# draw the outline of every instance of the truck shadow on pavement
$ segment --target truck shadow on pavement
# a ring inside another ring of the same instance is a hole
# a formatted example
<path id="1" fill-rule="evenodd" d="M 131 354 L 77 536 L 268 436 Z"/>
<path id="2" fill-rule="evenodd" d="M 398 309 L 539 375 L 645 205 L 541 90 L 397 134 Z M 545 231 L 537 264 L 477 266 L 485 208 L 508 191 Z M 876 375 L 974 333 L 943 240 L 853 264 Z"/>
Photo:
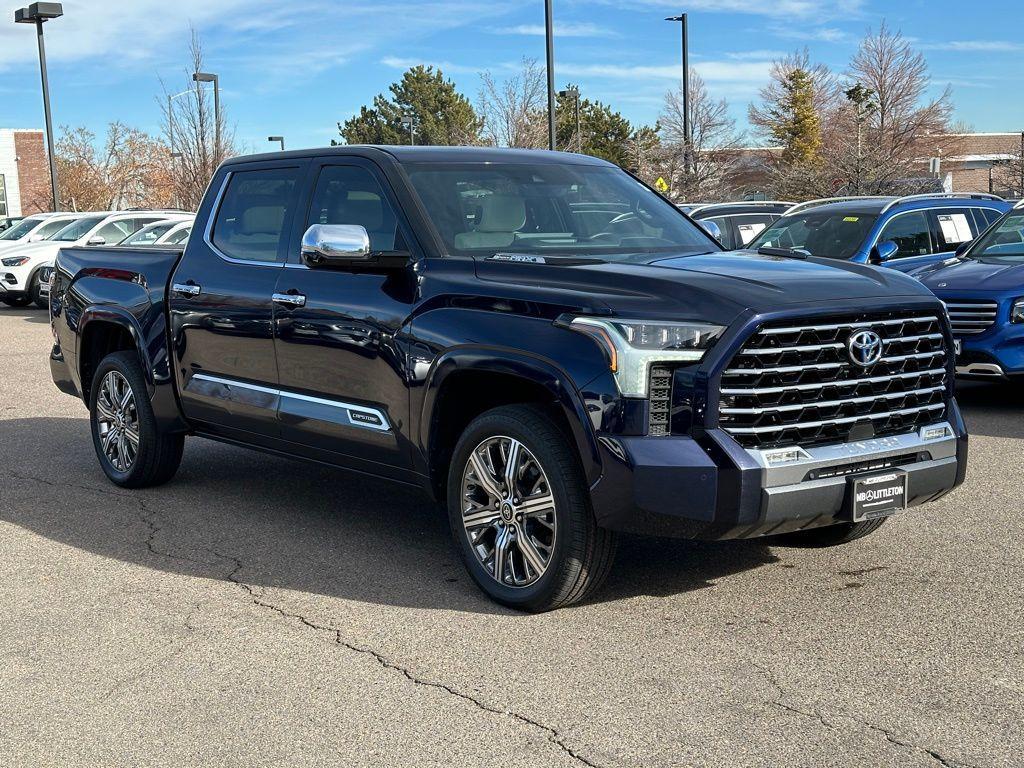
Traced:
<path id="1" fill-rule="evenodd" d="M 456 610 L 480 613 L 511 613 L 487 600 L 474 586 L 454 551 L 444 512 L 418 491 L 351 473 L 276 458 L 199 439 L 187 440 L 183 464 L 175 480 L 159 488 L 128 492 L 109 483 L 96 463 L 86 419 L 32 418 L 0 421 L 0 461 L 7 468 L 6 483 L 0 492 L 0 519 L 65 545 L 109 558 L 182 575 L 241 582 L 257 590 L 269 587 L 385 605 Z M 704 543 L 624 537 L 611 577 L 590 602 L 596 604 L 644 595 L 664 596 L 710 587 L 719 579 L 776 562 L 768 547 L 759 542 Z"/>
<path id="2" fill-rule="evenodd" d="M 971 382 L 956 382 L 956 398 L 962 409 L 968 432 L 972 435 L 982 435 L 991 437 L 1024 439 L 1024 389 L 1017 383 Z"/>
<path id="3" fill-rule="evenodd" d="M 42 324 L 49 324 L 49 313 L 45 310 L 34 307 L 36 306 L 14 308 L 0 304 L 0 313 L 5 317 L 12 317 L 17 318 L 29 323 Z"/>

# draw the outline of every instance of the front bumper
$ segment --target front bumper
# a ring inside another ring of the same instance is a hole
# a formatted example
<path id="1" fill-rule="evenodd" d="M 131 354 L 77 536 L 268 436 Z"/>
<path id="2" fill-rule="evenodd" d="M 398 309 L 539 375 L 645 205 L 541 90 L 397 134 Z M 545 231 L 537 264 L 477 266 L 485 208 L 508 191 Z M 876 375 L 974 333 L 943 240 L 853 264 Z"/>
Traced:
<path id="1" fill-rule="evenodd" d="M 958 377 L 977 379 L 999 379 L 1024 375 L 1024 324 L 1005 322 L 981 334 L 961 338 L 962 352 L 956 359 L 956 373 Z"/>
<path id="2" fill-rule="evenodd" d="M 770 467 L 761 453 L 742 448 L 724 430 L 710 429 L 701 437 L 599 437 L 605 472 L 591 490 L 598 523 L 606 528 L 645 534 L 707 539 L 747 538 L 790 532 L 850 521 L 848 494 L 848 477 L 896 467 L 908 473 L 908 507 L 933 501 L 963 482 L 967 458 L 967 434 L 955 402 L 949 408 L 948 436 L 925 440 L 923 432 L 846 444 L 808 448 L 798 461 Z"/>

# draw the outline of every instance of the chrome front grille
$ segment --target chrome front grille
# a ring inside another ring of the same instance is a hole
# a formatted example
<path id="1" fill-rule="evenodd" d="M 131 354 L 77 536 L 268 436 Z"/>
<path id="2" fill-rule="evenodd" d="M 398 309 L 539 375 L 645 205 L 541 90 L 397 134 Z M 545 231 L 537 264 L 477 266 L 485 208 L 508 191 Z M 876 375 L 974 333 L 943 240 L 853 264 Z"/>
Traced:
<path id="1" fill-rule="evenodd" d="M 967 299 L 945 299 L 944 303 L 950 318 L 953 333 L 958 336 L 977 335 L 987 330 L 995 323 L 998 309 L 998 303 L 994 301 Z"/>
<path id="2" fill-rule="evenodd" d="M 718 423 L 745 447 L 762 448 L 847 442 L 914 431 L 921 426 L 943 420 L 946 414 L 947 378 L 945 342 L 939 317 L 925 312 L 891 312 L 832 317 L 812 323 L 783 322 L 767 324 L 755 333 L 729 363 L 722 377 Z M 882 339 L 882 358 L 866 368 L 853 362 L 847 346 L 851 335 L 863 330 L 875 331 Z"/>

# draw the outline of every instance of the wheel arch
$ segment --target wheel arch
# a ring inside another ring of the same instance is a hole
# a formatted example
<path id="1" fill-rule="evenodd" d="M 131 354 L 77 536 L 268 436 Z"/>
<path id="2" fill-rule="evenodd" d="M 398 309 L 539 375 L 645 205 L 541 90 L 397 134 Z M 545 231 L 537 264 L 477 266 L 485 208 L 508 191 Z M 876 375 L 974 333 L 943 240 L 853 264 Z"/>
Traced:
<path id="1" fill-rule="evenodd" d="M 154 383 L 152 368 L 141 328 L 135 318 L 125 310 L 116 307 L 105 306 L 88 308 L 82 313 L 78 327 L 78 346 L 76 356 L 83 400 L 89 404 L 93 373 L 103 358 L 113 352 L 131 350 L 138 355 L 139 363 L 151 392 Z"/>
<path id="2" fill-rule="evenodd" d="M 419 447 L 426 461 L 431 490 L 437 499 L 443 499 L 449 461 L 458 438 L 471 421 L 483 412 L 499 406 L 517 403 L 534 403 L 543 407 L 552 417 L 575 448 L 589 486 L 601 476 L 600 456 L 594 429 L 583 401 L 569 375 L 552 361 L 517 350 L 474 346 L 450 350 L 436 360 L 425 383 L 426 392 L 419 420 Z"/>

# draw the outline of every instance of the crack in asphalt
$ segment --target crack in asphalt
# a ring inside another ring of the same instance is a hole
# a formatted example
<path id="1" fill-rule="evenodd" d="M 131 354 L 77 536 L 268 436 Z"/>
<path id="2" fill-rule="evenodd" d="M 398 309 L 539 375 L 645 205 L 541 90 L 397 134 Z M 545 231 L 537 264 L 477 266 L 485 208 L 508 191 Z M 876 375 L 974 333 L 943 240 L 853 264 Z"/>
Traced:
<path id="1" fill-rule="evenodd" d="M 895 732 L 870 722 L 839 712 L 835 717 L 852 721 L 861 726 L 884 736 L 886 740 L 895 745 L 920 752 L 927 755 L 946 768 L 979 768 L 979 766 L 947 757 L 936 750 L 900 739 Z M 835 730 L 841 730 L 841 725 L 829 719 L 817 709 L 805 710 L 786 702 L 786 691 L 770 669 L 752 661 L 752 666 L 757 669 L 777 692 L 776 698 L 767 704 L 817 721 L 824 727 Z"/>
<path id="2" fill-rule="evenodd" d="M 240 559 L 214 551 L 213 554 L 233 564 L 233 568 L 226 576 L 227 580 L 243 589 L 250 597 L 254 605 L 272 611 L 285 618 L 296 620 L 306 627 L 333 635 L 335 644 L 353 652 L 373 658 L 383 669 L 397 672 L 415 685 L 440 690 L 465 701 L 487 713 L 507 717 L 544 732 L 547 736 L 547 740 L 577 762 L 589 768 L 602 768 L 565 743 L 565 737 L 555 728 L 511 710 L 498 708 L 444 683 L 418 677 L 410 669 L 392 661 L 377 651 L 354 644 L 344 639 L 340 630 L 332 626 L 319 624 L 303 616 L 263 600 L 261 595 L 253 586 L 237 577 L 244 566 Z"/>

